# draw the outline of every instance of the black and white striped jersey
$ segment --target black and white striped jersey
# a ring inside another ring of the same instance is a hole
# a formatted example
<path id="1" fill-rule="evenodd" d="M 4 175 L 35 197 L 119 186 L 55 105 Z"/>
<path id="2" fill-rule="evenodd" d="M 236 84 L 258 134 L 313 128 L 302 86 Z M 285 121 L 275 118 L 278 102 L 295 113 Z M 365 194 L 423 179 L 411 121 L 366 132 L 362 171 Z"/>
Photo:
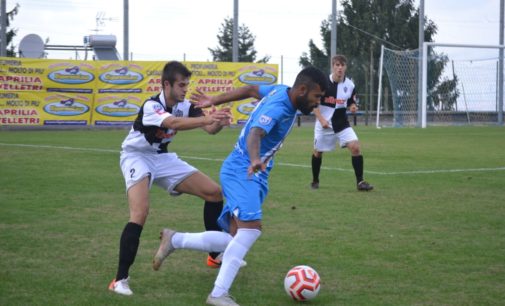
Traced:
<path id="1" fill-rule="evenodd" d="M 168 152 L 168 145 L 176 134 L 176 130 L 161 127 L 163 120 L 170 116 L 183 117 L 198 117 L 204 115 L 201 109 L 197 109 L 188 99 L 177 103 L 172 107 L 167 107 L 165 101 L 163 91 L 161 93 L 146 100 L 142 106 L 137 116 L 129 133 L 122 143 L 122 151 L 126 153 L 133 152 L 151 153 L 155 154 Z"/>
<path id="2" fill-rule="evenodd" d="M 347 115 L 347 107 L 356 102 L 355 98 L 356 94 L 355 85 L 352 80 L 345 76 L 343 81 L 338 83 L 333 81 L 330 74 L 329 79 L 329 85 L 319 106 L 320 113 L 327 121 L 331 123 L 333 131 L 337 133 L 350 126 Z M 322 131 L 323 129 L 319 121 L 317 119 L 315 126 L 316 131 Z"/>

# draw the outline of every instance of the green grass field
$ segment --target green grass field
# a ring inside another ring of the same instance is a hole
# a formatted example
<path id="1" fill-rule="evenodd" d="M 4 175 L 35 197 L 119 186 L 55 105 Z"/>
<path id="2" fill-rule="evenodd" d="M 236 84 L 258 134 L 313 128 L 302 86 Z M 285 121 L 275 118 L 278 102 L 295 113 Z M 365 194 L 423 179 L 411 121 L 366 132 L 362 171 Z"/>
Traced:
<path id="1" fill-rule="evenodd" d="M 286 295 L 283 288 L 283 276 L 293 265 L 304 264 L 314 267 L 322 277 L 320 296 L 306 305 L 505 305 L 505 131 L 503 127 L 442 127 L 423 129 L 377 129 L 358 126 L 356 130 L 361 140 L 365 158 L 365 177 L 377 189 L 367 193 L 356 192 L 349 153 L 345 150 L 324 154 L 320 190 L 310 190 L 311 173 L 312 127 L 294 128 L 276 159 L 277 164 L 271 175 L 270 193 L 264 205 L 264 233 L 246 257 L 248 266 L 240 271 L 231 291 L 240 305 L 299 305 Z M 188 251 L 176 251 L 157 273 L 151 270 L 151 258 L 159 244 L 159 230 L 165 226 L 181 231 L 203 231 L 202 200 L 192 196 L 170 197 L 157 187 L 152 190 L 150 215 L 142 235 L 138 256 L 130 272 L 133 297 L 124 297 L 110 293 L 106 288 L 116 271 L 119 237 L 128 216 L 123 179 L 119 169 L 119 148 L 127 130 L 21 131 L 0 129 L 0 305 L 204 305 L 218 271 L 205 267 L 206 254 Z M 230 128 L 210 137 L 201 131 L 180 132 L 170 147 L 187 161 L 217 180 L 221 161 L 231 150 L 240 129 Z"/>

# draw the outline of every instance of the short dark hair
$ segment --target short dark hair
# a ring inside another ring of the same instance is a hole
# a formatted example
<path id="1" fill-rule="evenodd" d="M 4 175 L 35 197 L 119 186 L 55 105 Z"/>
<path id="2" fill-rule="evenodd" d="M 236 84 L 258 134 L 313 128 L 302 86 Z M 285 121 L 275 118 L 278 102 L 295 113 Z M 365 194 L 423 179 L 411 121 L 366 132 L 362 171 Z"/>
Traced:
<path id="1" fill-rule="evenodd" d="M 186 78 L 187 78 L 191 77 L 192 73 L 185 65 L 180 62 L 176 61 L 173 61 L 166 63 L 163 69 L 161 81 L 163 87 L 167 79 L 172 87 L 174 83 L 177 75 L 181 75 Z"/>
<path id="2" fill-rule="evenodd" d="M 326 91 L 328 87 L 328 77 L 319 69 L 313 66 L 309 66 L 300 71 L 297 76 L 294 83 L 293 87 L 299 86 L 304 84 L 310 89 L 312 89 L 316 83 L 318 85 L 322 91 Z"/>

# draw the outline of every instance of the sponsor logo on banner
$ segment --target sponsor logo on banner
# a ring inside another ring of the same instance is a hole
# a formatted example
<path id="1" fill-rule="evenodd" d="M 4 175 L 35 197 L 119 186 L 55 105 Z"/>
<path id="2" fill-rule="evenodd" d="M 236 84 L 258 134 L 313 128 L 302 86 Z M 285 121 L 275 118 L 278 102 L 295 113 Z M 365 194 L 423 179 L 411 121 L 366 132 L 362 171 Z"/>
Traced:
<path id="1" fill-rule="evenodd" d="M 44 106 L 44 111 L 49 114 L 61 116 L 75 116 L 83 114 L 89 111 L 89 107 L 82 103 L 78 102 L 73 98 L 65 99 L 50 103 Z"/>
<path id="2" fill-rule="evenodd" d="M 135 71 L 131 71 L 128 67 L 125 66 L 118 68 L 102 73 L 99 78 L 102 82 L 117 85 L 124 85 L 138 83 L 142 81 L 144 77 L 141 73 Z"/>
<path id="3" fill-rule="evenodd" d="M 125 117 L 135 115 L 139 112 L 140 108 L 138 105 L 134 104 L 128 103 L 127 99 L 121 99 L 111 103 L 105 104 L 98 106 L 95 110 L 99 113 L 103 115 L 115 117 Z"/>
<path id="4" fill-rule="evenodd" d="M 82 84 L 90 82 L 94 80 L 94 75 L 91 73 L 83 69 L 77 65 L 54 71 L 49 73 L 47 77 L 51 80 L 58 83 L 65 84 Z"/>
<path id="5" fill-rule="evenodd" d="M 245 103 L 238 106 L 237 109 L 238 112 L 245 115 L 250 115 L 258 103 L 260 101 L 255 101 L 253 102 Z"/>
<path id="6" fill-rule="evenodd" d="M 276 76 L 267 72 L 263 69 L 255 69 L 257 70 L 250 71 L 242 74 L 238 77 L 241 82 L 246 84 L 253 85 L 266 85 L 275 83 L 277 79 Z"/>

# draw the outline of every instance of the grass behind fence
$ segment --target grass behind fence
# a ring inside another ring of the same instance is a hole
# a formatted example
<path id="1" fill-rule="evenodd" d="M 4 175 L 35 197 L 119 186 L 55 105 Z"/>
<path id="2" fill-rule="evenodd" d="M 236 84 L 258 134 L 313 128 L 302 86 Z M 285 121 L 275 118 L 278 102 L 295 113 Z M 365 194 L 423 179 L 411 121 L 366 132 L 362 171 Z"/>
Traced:
<path id="1" fill-rule="evenodd" d="M 293 265 L 310 264 L 319 272 L 323 283 L 320 295 L 307 305 L 504 305 L 505 298 L 505 129 L 498 127 L 451 127 L 420 129 L 377 129 L 357 126 L 365 158 L 365 178 L 377 188 L 369 193 L 356 192 L 349 152 L 342 150 L 324 154 L 320 190 L 310 190 L 311 173 L 312 127 L 295 128 L 276 158 L 277 164 L 271 175 L 270 193 L 264 205 L 264 232 L 246 258 L 248 266 L 240 271 L 231 291 L 241 305 L 297 305 L 283 291 L 283 276 Z M 119 148 L 127 130 L 40 131 L 0 131 L 0 305 L 203 305 L 218 272 L 205 267 L 205 254 L 191 251 L 176 251 L 157 273 L 151 270 L 151 259 L 158 245 L 158 230 L 166 226 L 182 231 L 203 231 L 202 200 L 191 196 L 171 197 L 155 186 L 152 190 L 150 215 L 143 231 L 138 256 L 130 272 L 133 297 L 123 297 L 108 292 L 107 286 L 116 271 L 119 237 L 128 216 L 123 180 L 119 168 Z M 179 132 L 170 148 L 217 181 L 220 164 L 232 148 L 239 130 L 231 128 L 211 137 L 200 131 Z"/>

